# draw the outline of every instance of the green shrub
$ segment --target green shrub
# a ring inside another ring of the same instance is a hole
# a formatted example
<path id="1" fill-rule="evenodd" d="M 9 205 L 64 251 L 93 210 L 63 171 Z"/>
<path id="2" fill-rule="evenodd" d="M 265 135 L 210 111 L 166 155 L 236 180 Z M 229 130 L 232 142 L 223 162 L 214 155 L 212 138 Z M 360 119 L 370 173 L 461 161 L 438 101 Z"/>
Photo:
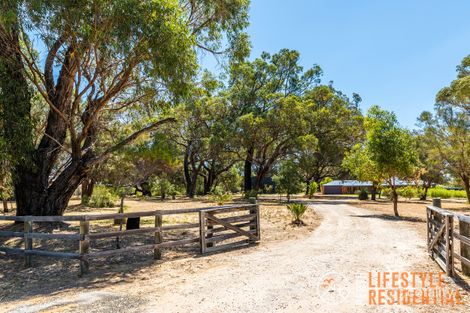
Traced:
<path id="1" fill-rule="evenodd" d="M 466 194 L 464 190 L 448 190 L 444 188 L 440 187 L 436 187 L 428 190 L 428 195 L 433 198 L 440 198 L 444 199 L 453 198 L 466 198 Z"/>
<path id="2" fill-rule="evenodd" d="M 215 187 L 210 196 L 211 200 L 219 205 L 222 205 L 232 200 L 232 195 L 224 191 L 221 187 L 217 186 L 218 187 Z"/>
<path id="3" fill-rule="evenodd" d="M 382 196 L 386 198 L 387 198 L 391 199 L 392 191 L 390 188 L 382 188 L 381 195 Z"/>
<path id="4" fill-rule="evenodd" d="M 359 194 L 358 197 L 359 200 L 368 200 L 368 194 L 366 190 L 365 189 L 361 189 Z"/>
<path id="5" fill-rule="evenodd" d="M 411 198 L 417 197 L 417 195 L 418 193 L 416 188 L 412 186 L 406 186 L 408 187 L 399 188 L 397 191 L 398 195 L 409 200 L 411 200 Z"/>
<path id="6" fill-rule="evenodd" d="M 256 190 L 252 189 L 252 190 L 247 191 L 249 192 L 245 192 L 245 198 L 247 199 L 254 198 L 256 199 L 258 194 Z"/>
<path id="7" fill-rule="evenodd" d="M 172 195 L 176 193 L 176 188 L 169 180 L 165 179 L 158 179 L 154 184 L 154 191 L 151 193 L 160 197 L 162 201 L 166 199 L 167 195 L 174 196 Z"/>
<path id="8" fill-rule="evenodd" d="M 313 197 L 316 192 L 318 188 L 318 184 L 314 181 L 309 184 L 309 193 L 308 195 L 310 199 L 313 198 Z"/>
<path id="9" fill-rule="evenodd" d="M 81 198 L 81 204 L 85 206 L 89 206 L 90 202 L 90 197 L 83 195 Z"/>
<path id="10" fill-rule="evenodd" d="M 301 203 L 292 203 L 294 204 L 287 205 L 287 209 L 291 212 L 294 218 L 293 224 L 299 225 L 303 225 L 304 223 L 301 219 L 302 217 L 305 213 L 308 207 L 305 204 Z"/>
<path id="11" fill-rule="evenodd" d="M 118 199 L 118 197 L 109 190 L 106 186 L 99 185 L 94 187 L 93 193 L 88 202 L 88 206 L 95 208 L 111 207 L 115 207 L 115 203 Z"/>
<path id="12" fill-rule="evenodd" d="M 303 180 L 301 174 L 300 174 L 298 165 L 293 160 L 289 159 L 281 162 L 278 173 L 279 174 L 272 177 L 273 180 L 276 185 L 276 190 L 279 195 L 285 193 L 287 197 L 287 201 L 290 202 L 291 195 L 301 192 L 303 189 Z"/>

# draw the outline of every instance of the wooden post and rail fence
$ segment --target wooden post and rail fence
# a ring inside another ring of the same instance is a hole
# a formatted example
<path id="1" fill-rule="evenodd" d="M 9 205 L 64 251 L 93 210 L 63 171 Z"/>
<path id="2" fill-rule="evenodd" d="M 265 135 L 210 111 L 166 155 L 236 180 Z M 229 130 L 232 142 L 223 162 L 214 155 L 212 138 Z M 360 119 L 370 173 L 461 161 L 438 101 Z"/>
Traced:
<path id="1" fill-rule="evenodd" d="M 460 273 L 470 277 L 470 216 L 463 215 L 442 209 L 439 200 L 433 202 L 433 206 L 427 206 L 427 242 L 428 252 L 431 258 L 445 271 L 447 276 L 452 277 L 457 277 Z M 458 222 L 458 228 L 453 224 Z"/>
<path id="2" fill-rule="evenodd" d="M 91 259 L 125 254 L 129 252 L 153 250 L 154 259 L 161 259 L 163 249 L 192 244 L 199 244 L 199 249 L 202 254 L 238 247 L 255 243 L 260 240 L 260 213 L 258 204 L 233 205 L 198 208 L 107 214 L 91 215 L 39 216 L 0 216 L 0 221 L 24 222 L 24 232 L 0 230 L 0 237 L 13 238 L 22 238 L 24 244 L 22 248 L 14 248 L 0 245 L 0 252 L 7 254 L 19 254 L 24 256 L 25 266 L 30 267 L 33 256 L 41 256 L 64 259 L 76 259 L 80 261 L 80 276 L 89 271 L 89 263 Z M 90 232 L 90 225 L 93 221 L 114 220 L 122 220 L 126 218 L 139 218 L 141 217 L 154 217 L 155 223 L 153 227 L 144 227 L 137 229 L 132 229 L 115 231 L 97 232 Z M 115 237 L 119 243 L 119 237 L 133 236 L 138 234 L 151 234 L 154 240 L 152 244 L 139 245 L 107 250 L 97 251 L 91 250 L 91 242 L 101 239 Z M 70 240 L 77 242 L 77 250 L 70 252 L 47 251 L 34 248 L 34 239 Z M 79 233 L 48 233 L 34 230 L 34 223 L 44 223 L 47 222 L 79 222 Z M 182 214 L 197 214 L 199 218 L 199 223 L 183 223 L 168 225 L 163 225 L 164 216 L 173 216 Z M 164 231 L 194 229 L 199 228 L 198 237 L 183 238 L 176 240 L 164 240 Z M 230 216 L 220 216 L 229 214 Z"/>

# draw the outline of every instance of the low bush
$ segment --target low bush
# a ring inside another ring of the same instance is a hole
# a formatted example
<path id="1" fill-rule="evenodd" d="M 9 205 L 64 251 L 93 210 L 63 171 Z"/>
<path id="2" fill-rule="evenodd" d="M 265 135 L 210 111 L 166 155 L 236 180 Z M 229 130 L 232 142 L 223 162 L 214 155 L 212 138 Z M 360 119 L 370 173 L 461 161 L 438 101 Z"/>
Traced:
<path id="1" fill-rule="evenodd" d="M 428 190 L 428 196 L 432 197 L 433 198 L 440 198 L 444 199 L 453 198 L 466 198 L 466 194 L 464 190 L 448 190 L 444 188 L 440 187 L 436 187 Z"/>
<path id="2" fill-rule="evenodd" d="M 232 195 L 226 192 L 221 188 L 218 186 L 216 187 L 215 187 L 210 196 L 211 200 L 219 205 L 222 205 L 232 200 Z"/>
<path id="3" fill-rule="evenodd" d="M 418 191 L 415 187 L 411 186 L 406 186 L 408 187 L 399 188 L 397 191 L 398 195 L 409 200 L 411 200 L 411 198 L 414 198 L 418 196 Z"/>
<path id="4" fill-rule="evenodd" d="M 93 193 L 89 200 L 88 201 L 87 200 L 88 206 L 95 208 L 113 207 L 115 206 L 115 202 L 118 200 L 118 196 L 112 193 L 106 186 L 99 185 L 94 187 Z"/>
<path id="5" fill-rule="evenodd" d="M 318 187 L 318 184 L 314 181 L 309 184 L 309 193 L 308 195 L 310 199 L 314 197 L 314 195 L 317 191 Z"/>
<path id="6" fill-rule="evenodd" d="M 256 199 L 258 194 L 256 190 L 252 189 L 252 190 L 247 191 L 249 192 L 245 192 L 245 198 L 247 199 L 254 198 Z"/>
<path id="7" fill-rule="evenodd" d="M 292 223 L 296 225 L 304 225 L 304 223 L 301 219 L 302 217 L 305 213 L 308 207 L 304 204 L 302 203 L 292 203 L 294 204 L 287 205 L 287 209 L 291 212 L 294 218 L 294 220 Z"/>
<path id="8" fill-rule="evenodd" d="M 361 189 L 363 190 L 360 190 L 358 197 L 359 200 L 368 200 L 368 194 L 366 190 L 365 189 Z"/>
<path id="9" fill-rule="evenodd" d="M 382 188 L 381 192 L 381 196 L 382 196 L 386 198 L 391 199 L 392 191 L 390 188 Z"/>

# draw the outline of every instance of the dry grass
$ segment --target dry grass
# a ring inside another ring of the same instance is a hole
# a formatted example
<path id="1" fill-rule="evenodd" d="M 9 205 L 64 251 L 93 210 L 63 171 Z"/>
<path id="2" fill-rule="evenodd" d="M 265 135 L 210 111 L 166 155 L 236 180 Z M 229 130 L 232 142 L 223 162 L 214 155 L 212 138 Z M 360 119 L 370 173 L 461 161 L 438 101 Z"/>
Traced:
<path id="1" fill-rule="evenodd" d="M 164 251 L 163 261 L 154 262 L 151 251 L 140 253 L 131 253 L 121 256 L 92 260 L 89 274 L 82 278 L 77 280 L 78 268 L 78 261 L 64 261 L 37 257 L 33 257 L 33 267 L 24 269 L 22 257 L 0 257 L 0 301 L 5 301 L 37 295 L 46 294 L 77 288 L 97 287 L 131 278 L 138 273 L 157 270 L 155 266 L 177 260 L 187 260 L 188 264 L 198 255 L 198 245 L 193 245 Z M 276 199 L 265 198 L 260 200 L 261 233 L 261 244 L 266 245 L 274 242 L 299 238 L 308 234 L 320 224 L 320 220 L 313 210 L 308 210 L 304 217 L 305 227 L 299 227 L 291 224 L 292 217 L 285 204 Z M 207 207 L 216 205 L 205 198 L 196 200 L 182 199 L 162 201 L 149 199 L 144 200 L 134 199 L 125 200 L 126 212 Z M 77 242 L 73 242 L 45 240 L 35 240 L 34 248 L 39 249 L 69 252 L 77 252 L 78 246 Z M 79 205 L 78 200 L 72 200 L 66 214 L 71 215 L 109 213 L 117 212 L 117 208 L 95 209 Z M 121 238 L 121 247 L 153 243 L 153 236 L 148 234 Z M 198 214 L 184 214 L 164 218 L 164 224 L 187 223 L 195 223 L 198 219 Z M 168 231 L 164 233 L 164 240 L 189 238 L 198 236 L 197 229 L 182 231 Z M 92 242 L 91 247 L 92 251 L 111 249 L 115 248 L 115 238 L 110 238 Z M 113 225 L 113 221 L 93 221 L 91 225 L 91 232 L 116 230 L 117 226 Z M 7 245 L 13 247 L 23 245 L 23 239 L 12 239 L 4 240 L 0 239 L 0 245 Z M 68 227 L 59 232 L 78 233 L 78 223 L 71 223 Z M 21 231 L 23 225 L 13 225 L 9 223 L 3 223 L 0 228 L 12 230 L 17 229 Z M 142 218 L 141 222 L 144 228 L 154 223 L 154 218 Z"/>

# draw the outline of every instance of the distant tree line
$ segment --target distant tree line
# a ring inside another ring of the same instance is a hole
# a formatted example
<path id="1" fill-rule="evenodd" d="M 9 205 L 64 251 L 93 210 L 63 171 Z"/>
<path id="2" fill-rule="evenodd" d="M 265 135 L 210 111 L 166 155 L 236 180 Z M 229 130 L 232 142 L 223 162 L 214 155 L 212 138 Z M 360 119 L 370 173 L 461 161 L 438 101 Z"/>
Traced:
<path id="1" fill-rule="evenodd" d="M 299 51 L 287 49 L 251 57 L 249 39 L 244 30 L 248 22 L 248 0 L 184 1 L 88 1 L 7 0 L 0 4 L 0 194 L 3 201 L 14 197 L 17 205 L 16 215 L 63 215 L 71 197 L 81 184 L 84 203 L 91 197 L 96 183 L 112 186 L 121 196 L 133 191 L 148 197 L 157 194 L 163 199 L 180 193 L 191 198 L 199 194 L 242 192 L 248 197 L 267 191 L 265 183 L 269 178 L 287 196 L 301 191 L 312 195 L 321 182 L 331 177 L 341 179 L 354 177 L 372 181 L 376 189 L 384 180 L 390 185 L 397 215 L 397 179 L 415 180 L 422 189 L 422 199 L 430 187 L 453 178 L 458 180 L 470 195 L 470 162 L 468 156 L 470 93 L 469 56 L 459 65 L 457 79 L 438 93 L 435 113 L 424 112 L 419 119 L 421 128 L 414 132 L 401 128 L 394 114 L 373 105 L 364 116 L 359 107 L 362 100 L 358 94 L 346 95 L 329 83 L 323 83 L 321 66 L 301 67 Z M 221 61 L 221 71 L 217 75 L 200 69 L 197 58 L 202 53 L 215 54 Z"/>

